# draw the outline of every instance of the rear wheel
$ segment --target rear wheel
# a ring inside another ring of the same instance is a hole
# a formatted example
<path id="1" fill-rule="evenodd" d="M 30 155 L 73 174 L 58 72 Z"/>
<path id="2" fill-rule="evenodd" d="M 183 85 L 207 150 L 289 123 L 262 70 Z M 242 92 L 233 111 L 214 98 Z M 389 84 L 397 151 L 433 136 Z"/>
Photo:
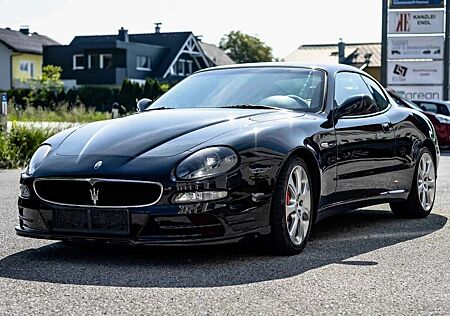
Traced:
<path id="1" fill-rule="evenodd" d="M 423 148 L 420 152 L 419 158 L 417 163 L 412 187 L 407 200 L 402 202 L 396 202 L 390 204 L 391 209 L 395 216 L 407 218 L 423 218 L 429 215 L 433 207 L 435 198 L 436 188 L 436 170 L 432 154 L 428 148 Z"/>
<path id="2" fill-rule="evenodd" d="M 285 255 L 290 255 L 299 253 L 305 246 L 309 237 L 314 217 L 314 208 L 311 177 L 307 166 L 302 158 L 294 157 L 287 162 L 281 171 L 279 175 L 274 193 L 272 204 L 272 232 L 269 238 L 269 243 L 273 253 Z"/>

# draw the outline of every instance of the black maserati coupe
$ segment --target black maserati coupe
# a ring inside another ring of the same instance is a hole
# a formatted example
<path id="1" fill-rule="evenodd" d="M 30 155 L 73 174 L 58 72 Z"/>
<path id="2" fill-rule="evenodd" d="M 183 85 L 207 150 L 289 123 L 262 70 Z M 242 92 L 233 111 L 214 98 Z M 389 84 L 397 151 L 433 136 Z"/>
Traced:
<path id="1" fill-rule="evenodd" d="M 124 118 L 92 123 L 66 130 L 48 139 L 37 150 L 20 179 L 19 216 L 18 236 L 62 240 L 68 242 L 91 241 L 114 243 L 161 245 L 213 244 L 248 239 L 258 239 L 275 252 L 281 254 L 297 254 L 305 246 L 313 224 L 328 216 L 347 210 L 382 203 L 389 203 L 395 216 L 412 218 L 427 217 L 434 204 L 439 150 L 434 129 L 429 120 L 420 112 L 399 106 L 373 78 L 353 67 L 340 65 L 303 65 L 283 63 L 261 63 L 207 69 L 191 75 L 153 103 L 149 100 L 140 100 L 138 113 Z"/>

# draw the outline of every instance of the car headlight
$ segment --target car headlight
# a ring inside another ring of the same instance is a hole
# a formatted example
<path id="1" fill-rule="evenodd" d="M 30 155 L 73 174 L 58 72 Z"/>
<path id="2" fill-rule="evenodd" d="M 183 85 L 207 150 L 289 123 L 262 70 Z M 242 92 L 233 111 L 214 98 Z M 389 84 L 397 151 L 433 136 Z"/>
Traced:
<path id="1" fill-rule="evenodd" d="M 238 156 L 236 152 L 230 148 L 226 147 L 210 147 L 198 151 L 189 156 L 178 165 L 175 173 L 178 178 L 182 179 L 189 180 L 213 176 L 224 173 L 232 169 L 238 162 Z"/>
<path id="2" fill-rule="evenodd" d="M 41 164 L 50 151 L 52 146 L 48 145 L 41 145 L 36 151 L 33 155 L 31 159 L 26 173 L 31 176 L 35 171 Z"/>
<path id="3" fill-rule="evenodd" d="M 443 115 L 439 114 L 437 115 L 436 116 L 436 117 L 440 123 L 446 124 L 450 124 L 450 117 L 448 116 Z"/>

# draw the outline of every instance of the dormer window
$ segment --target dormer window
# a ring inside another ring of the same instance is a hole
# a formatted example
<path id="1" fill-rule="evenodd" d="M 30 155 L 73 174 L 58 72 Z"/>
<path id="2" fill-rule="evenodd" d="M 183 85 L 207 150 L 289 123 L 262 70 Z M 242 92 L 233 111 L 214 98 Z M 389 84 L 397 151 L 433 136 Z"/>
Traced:
<path id="1" fill-rule="evenodd" d="M 179 59 L 177 63 L 178 65 L 177 64 L 178 75 L 183 76 L 185 76 L 185 66 L 186 60 L 183 59 Z"/>
<path id="2" fill-rule="evenodd" d="M 82 54 L 76 54 L 74 55 L 73 56 L 73 70 L 83 70 L 84 68 L 84 55 Z"/>
<path id="3" fill-rule="evenodd" d="M 89 54 L 88 57 L 88 68 L 91 69 L 108 69 L 112 68 L 113 64 L 113 58 L 112 54 Z"/>
<path id="4" fill-rule="evenodd" d="M 193 62 L 194 61 L 190 60 L 185 61 L 187 62 L 187 70 L 186 75 L 191 75 L 193 72 Z"/>

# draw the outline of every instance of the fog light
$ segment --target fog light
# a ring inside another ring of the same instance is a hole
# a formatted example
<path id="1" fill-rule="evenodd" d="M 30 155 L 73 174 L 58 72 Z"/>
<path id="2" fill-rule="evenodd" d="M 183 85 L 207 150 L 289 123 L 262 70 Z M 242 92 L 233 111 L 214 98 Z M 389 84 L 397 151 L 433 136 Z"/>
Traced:
<path id="1" fill-rule="evenodd" d="M 20 187 L 20 192 L 19 196 L 24 199 L 29 199 L 30 197 L 30 192 L 29 188 L 25 185 L 21 184 Z"/>
<path id="2" fill-rule="evenodd" d="M 197 191 L 193 192 L 188 192 L 178 193 L 174 196 L 173 201 L 175 203 L 194 203 L 211 201 L 221 199 L 226 197 L 227 195 L 227 191 Z"/>

